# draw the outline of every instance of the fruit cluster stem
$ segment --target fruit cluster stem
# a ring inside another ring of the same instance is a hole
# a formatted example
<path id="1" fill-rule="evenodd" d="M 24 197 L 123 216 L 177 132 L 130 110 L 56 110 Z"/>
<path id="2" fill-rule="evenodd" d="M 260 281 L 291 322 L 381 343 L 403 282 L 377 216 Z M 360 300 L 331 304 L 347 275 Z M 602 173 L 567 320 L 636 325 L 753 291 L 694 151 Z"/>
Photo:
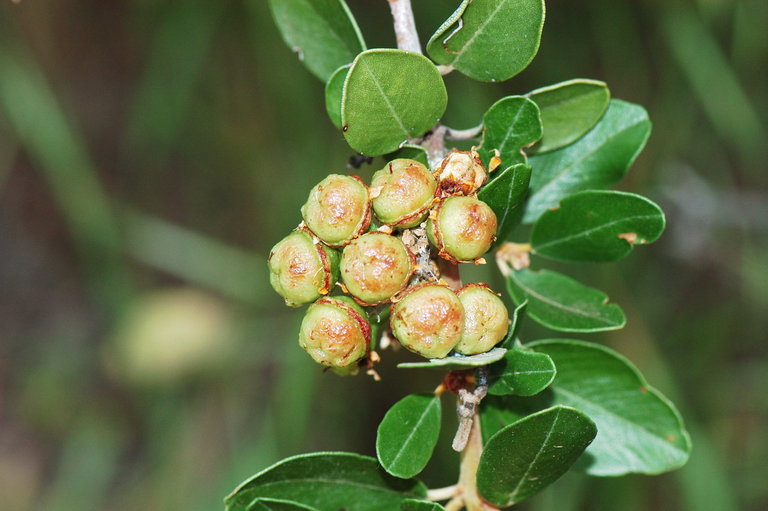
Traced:
<path id="1" fill-rule="evenodd" d="M 416 28 L 411 4 L 411 0 L 388 0 L 392 16 L 397 43 L 399 49 L 420 54 L 422 54 L 419 38 Z"/>

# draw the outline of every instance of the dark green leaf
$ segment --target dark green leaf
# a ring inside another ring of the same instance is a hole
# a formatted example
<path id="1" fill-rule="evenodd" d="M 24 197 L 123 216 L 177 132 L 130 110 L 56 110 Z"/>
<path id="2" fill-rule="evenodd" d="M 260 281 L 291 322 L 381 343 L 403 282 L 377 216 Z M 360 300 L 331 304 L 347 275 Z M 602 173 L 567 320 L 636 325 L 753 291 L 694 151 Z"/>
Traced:
<path id="1" fill-rule="evenodd" d="M 488 204 L 497 216 L 498 225 L 497 234 L 498 239 L 502 241 L 506 239 L 519 224 L 523 216 L 525 200 L 527 196 L 531 177 L 531 167 L 525 164 L 516 164 L 503 170 L 481 188 L 477 197 Z"/>
<path id="2" fill-rule="evenodd" d="M 285 499 L 316 508 L 320 511 L 336 511 L 342 507 L 350 511 L 384 511 L 398 508 L 401 501 L 407 498 L 422 498 L 426 496 L 426 488 L 419 481 L 411 479 L 406 480 L 394 478 L 386 473 L 373 458 L 349 453 L 313 453 L 288 458 L 268 468 L 245 481 L 225 499 L 228 511 L 245 511 L 250 503 L 259 498 Z"/>
<path id="3" fill-rule="evenodd" d="M 481 413 L 483 433 L 488 434 L 530 412 L 557 404 L 572 406 L 589 415 L 596 422 L 599 433 L 578 465 L 594 476 L 615 476 L 631 473 L 656 474 L 679 468 L 687 461 L 691 448 L 689 436 L 676 409 L 663 395 L 650 385 L 630 362 L 616 352 L 596 344 L 576 340 L 554 339 L 533 342 L 526 346 L 552 357 L 557 367 L 557 375 L 550 389 L 532 398 L 508 397 L 484 399 Z"/>
<path id="4" fill-rule="evenodd" d="M 516 346 L 517 342 L 516 338 L 525 316 L 525 311 L 529 302 L 525 299 L 523 302 L 516 306 L 512 314 L 511 323 L 507 337 L 500 345 L 501 348 L 512 349 Z"/>
<path id="5" fill-rule="evenodd" d="M 507 351 L 504 358 L 489 367 L 489 394 L 496 395 L 513 395 L 530 396 L 539 393 L 551 384 L 554 379 L 556 372 L 555 366 L 551 358 L 545 354 L 534 352 L 517 342 L 512 350 Z"/>
<path id="6" fill-rule="evenodd" d="M 337 69 L 328 80 L 325 87 L 325 98 L 326 110 L 331 121 L 338 129 L 342 129 L 341 114 L 341 106 L 344 83 L 350 68 L 352 64 L 348 64 Z"/>
<path id="7" fill-rule="evenodd" d="M 432 359 L 422 362 L 411 362 L 401 363 L 396 367 L 405 369 L 416 368 L 421 368 L 441 370 L 442 371 L 468 369 L 487 365 L 502 359 L 507 350 L 499 346 L 481 354 L 468 356 L 456 354 L 439 359 Z"/>
<path id="8" fill-rule="evenodd" d="M 535 102 L 523 96 L 508 96 L 494 103 L 485 114 L 483 120 L 484 127 L 482 144 L 478 150 L 484 163 L 487 165 L 494 154 L 494 150 L 498 150 L 503 166 L 508 167 L 517 163 L 525 163 L 525 157 L 521 152 L 522 148 L 529 146 L 540 139 L 542 135 L 542 123 L 539 108 Z"/>
<path id="9" fill-rule="evenodd" d="M 534 225 L 530 242 L 536 254 L 564 261 L 587 262 L 615 261 L 627 255 L 634 245 L 650 243 L 656 240 L 664 230 L 665 222 L 664 212 L 653 202 L 636 194 L 614 191 L 584 191 L 562 199 L 559 208 L 545 211 Z"/>
<path id="10" fill-rule="evenodd" d="M 265 499 L 259 498 L 254 501 L 247 507 L 246 511 L 317 511 L 316 509 L 302 504 L 286 500 L 272 499 Z"/>
<path id="11" fill-rule="evenodd" d="M 532 194 L 527 204 L 524 222 L 532 223 L 547 209 L 556 206 L 561 199 L 578 191 L 607 188 L 621 179 L 644 146 L 650 133 L 651 125 L 645 110 L 640 106 L 614 99 L 610 101 L 608 108 L 598 123 L 585 135 L 573 144 L 551 152 L 530 156 L 529 163 L 533 169 L 531 184 Z"/>
<path id="12" fill-rule="evenodd" d="M 512 272 L 507 281 L 509 291 L 516 304 L 527 299 L 529 303 L 525 313 L 541 324 L 555 330 L 570 332 L 590 332 L 619 329 L 627 323 L 625 316 L 619 305 L 607 303 L 609 297 L 600 291 L 586 286 L 564 275 L 553 271 L 543 270 L 537 272 L 526 269 Z"/>
<path id="13" fill-rule="evenodd" d="M 489 502 L 500 507 L 510 506 L 537 493 L 556 480 L 569 469 L 595 437 L 597 428 L 590 418 L 573 408 L 558 406 L 526 417 L 504 428 L 490 438 L 483 450 L 477 472 L 477 485 L 479 493 Z"/>
<path id="14" fill-rule="evenodd" d="M 604 82 L 584 79 L 574 79 L 532 91 L 527 95 L 537 104 L 541 111 L 541 119 L 544 129 L 543 135 L 539 144 L 532 149 L 536 152 L 541 153 L 563 147 L 577 140 L 586 133 L 597 123 L 604 113 L 609 103 L 610 93 Z"/>
<path id="15" fill-rule="evenodd" d="M 325 83 L 338 68 L 351 62 L 355 56 L 366 48 L 362 36 L 354 18 L 343 0 L 270 0 L 270 6 L 277 26 L 286 44 L 299 55 L 299 59 L 306 65 L 308 69 Z"/>
<path id="16" fill-rule="evenodd" d="M 345 138 L 352 148 L 368 156 L 375 156 L 394 151 L 409 137 L 419 136 L 433 127 L 444 113 L 447 103 L 447 93 L 441 76 L 434 64 L 423 56 L 399 50 L 379 49 L 362 52 L 355 60 L 346 79 L 342 101 L 342 121 Z"/>
<path id="17" fill-rule="evenodd" d="M 464 0 L 455 12 L 437 30 L 427 44 L 428 54 L 439 64 L 449 65 L 466 75 L 479 81 L 502 81 L 510 78 L 526 68 L 538 51 L 544 19 L 544 0 Z"/>
<path id="18" fill-rule="evenodd" d="M 387 472 L 398 477 L 407 478 L 418 474 L 426 465 L 431 457 L 439 436 L 441 421 L 441 403 L 439 397 L 432 394 L 412 394 L 398 401 L 387 413 L 378 428 L 376 444 L 377 458 Z"/>
<path id="19" fill-rule="evenodd" d="M 394 152 L 386 155 L 385 158 L 388 162 L 399 158 L 411 159 L 420 162 L 429 168 L 428 154 L 424 148 L 418 145 L 410 144 L 404 144 L 401 148 Z"/>
<path id="20" fill-rule="evenodd" d="M 401 503 L 400 511 L 444 511 L 444 507 L 435 502 L 430 502 L 421 500 L 409 499 Z"/>

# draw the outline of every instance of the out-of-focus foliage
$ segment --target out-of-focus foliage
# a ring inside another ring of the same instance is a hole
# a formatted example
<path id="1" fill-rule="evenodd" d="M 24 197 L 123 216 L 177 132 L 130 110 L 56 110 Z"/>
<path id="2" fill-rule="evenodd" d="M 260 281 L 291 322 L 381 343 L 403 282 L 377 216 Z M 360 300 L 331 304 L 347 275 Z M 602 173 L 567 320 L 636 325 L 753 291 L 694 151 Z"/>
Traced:
<path id="1" fill-rule="evenodd" d="M 0 399 L 0 501 L 4 510 L 220 510 L 222 497 L 237 481 L 277 460 L 301 452 L 336 449 L 375 455 L 376 426 L 387 408 L 413 390 L 429 391 L 436 386 L 428 371 L 406 372 L 394 368 L 409 355 L 388 356 L 379 369 L 384 385 L 362 377 L 353 382 L 322 373 L 296 345 L 297 317 L 270 292 L 263 258 L 271 246 L 300 220 L 299 208 L 311 187 L 328 172 L 343 172 L 349 153 L 342 134 L 327 120 L 323 87 L 283 44 L 263 0 L 110 1 L 26 1 L 0 3 Z M 574 473 L 519 507 L 532 510 L 632 510 L 665 508 L 695 511 L 763 510 L 768 506 L 768 399 L 768 360 L 765 339 L 768 298 L 768 143 L 768 6 L 763 0 L 640 2 L 551 0 L 537 60 L 506 84 L 480 84 L 454 73 L 445 77 L 450 96 L 445 122 L 455 128 L 471 127 L 496 98 L 578 76 L 610 82 L 612 95 L 645 105 L 655 129 L 623 189 L 647 195 L 667 211 L 668 230 L 656 244 L 611 267 L 566 268 L 623 304 L 628 328 L 600 338 L 632 361 L 683 409 L 695 448 L 682 471 L 653 479 L 588 480 Z M 395 45 L 385 0 L 349 0 L 370 48 Z M 433 461 L 422 475 L 432 488 L 454 482 L 456 462 L 445 427 Z M 423 44 L 459 2 L 414 1 Z M 357 171 L 366 178 L 380 166 L 378 161 Z M 523 327 L 529 339 L 539 333 L 529 320 Z M 483 278 L 487 269 L 472 267 L 467 276 Z"/>

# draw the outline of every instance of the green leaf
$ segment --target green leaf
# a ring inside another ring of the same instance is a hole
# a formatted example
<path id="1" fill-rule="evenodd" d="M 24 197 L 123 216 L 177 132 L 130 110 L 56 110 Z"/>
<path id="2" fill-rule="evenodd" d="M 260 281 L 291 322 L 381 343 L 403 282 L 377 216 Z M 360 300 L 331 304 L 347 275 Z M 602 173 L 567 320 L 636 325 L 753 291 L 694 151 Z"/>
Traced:
<path id="1" fill-rule="evenodd" d="M 598 123 L 585 135 L 575 143 L 555 151 L 531 156 L 529 162 L 533 169 L 531 184 L 532 194 L 527 204 L 524 222 L 532 223 L 548 208 L 554 207 L 563 198 L 576 192 L 591 189 L 601 189 L 612 185 L 621 179 L 644 146 L 650 133 L 651 125 L 645 110 L 640 106 L 614 99 L 610 101 L 608 108 Z"/>
<path id="2" fill-rule="evenodd" d="M 565 198 L 560 203 L 560 208 L 545 211 L 535 224 L 531 236 L 531 243 L 536 254 L 558 260 L 580 262 L 600 262 L 620 260 L 629 253 L 634 245 L 650 243 L 658 239 L 664 229 L 665 223 L 664 212 L 653 202 L 636 194 L 614 191 L 584 191 Z"/>
<path id="3" fill-rule="evenodd" d="M 674 405 L 656 389 L 650 386 L 634 365 L 621 355 L 600 345 L 570 339 L 553 339 L 533 342 L 526 346 L 552 357 L 557 367 L 557 375 L 550 390 L 531 398 L 508 397 L 484 399 L 481 413 L 483 432 L 491 433 L 503 424 L 511 422 L 533 410 L 559 405 L 572 406 L 589 415 L 596 423 L 599 431 L 597 437 L 577 466 L 596 476 L 617 476 L 629 473 L 657 474 L 678 468 L 687 461 L 691 448 L 690 438 Z"/>
<path id="4" fill-rule="evenodd" d="M 543 135 L 539 144 L 533 148 L 533 152 L 542 153 L 566 146 L 577 140 L 590 130 L 599 120 L 603 115 L 609 103 L 610 93 L 605 83 L 600 81 L 584 79 L 574 79 L 538 89 L 529 93 L 528 97 L 537 104 L 541 112 L 541 120 L 544 128 Z"/>
<path id="5" fill-rule="evenodd" d="M 496 215 L 498 223 L 497 236 L 498 240 L 502 241 L 506 239 L 520 223 L 524 213 L 525 200 L 528 193 L 531 176 L 531 167 L 521 163 L 506 168 L 481 188 L 478 194 L 478 198 L 489 205 Z"/>
<path id="6" fill-rule="evenodd" d="M 516 306 L 512 314 L 511 323 L 507 337 L 499 346 L 506 349 L 512 349 L 519 343 L 516 339 L 523 320 L 525 316 L 525 312 L 528 304 L 528 300 L 524 300 L 523 302 Z"/>
<path id="7" fill-rule="evenodd" d="M 437 30 L 427 44 L 427 53 L 439 64 L 449 65 L 471 78 L 482 81 L 502 81 L 510 78 L 526 68 L 538 51 L 543 26 L 545 9 L 543 0 L 464 0 L 457 9 Z"/>
<path id="8" fill-rule="evenodd" d="M 350 68 L 352 64 L 348 64 L 336 70 L 331 76 L 327 82 L 325 88 L 325 100 L 326 110 L 331 121 L 338 129 L 342 129 L 341 112 L 341 108 L 344 83 Z"/>
<path id="9" fill-rule="evenodd" d="M 555 377 L 556 371 L 554 363 L 548 355 L 532 351 L 517 342 L 512 350 L 507 351 L 504 358 L 489 367 L 489 384 L 488 393 L 494 395 L 513 395 L 529 396 L 537 394 L 542 391 L 551 384 Z"/>
<path id="10" fill-rule="evenodd" d="M 525 157 L 521 152 L 522 148 L 529 146 L 539 140 L 542 136 L 542 122 L 539 108 L 535 102 L 523 96 L 508 96 L 494 103 L 485 114 L 483 118 L 483 141 L 478 151 L 483 161 L 487 165 L 494 154 L 494 150 L 498 150 L 503 165 L 508 166 L 517 163 L 525 163 Z"/>
<path id="11" fill-rule="evenodd" d="M 436 359 L 432 359 L 422 362 L 408 362 L 398 364 L 397 368 L 410 369 L 417 368 L 434 369 L 443 371 L 469 369 L 488 365 L 502 359 L 507 350 L 505 348 L 495 347 L 487 352 L 476 355 L 464 356 L 466 355 L 456 354 L 442 358 Z"/>
<path id="12" fill-rule="evenodd" d="M 406 478 L 414 476 L 423 470 L 431 457 L 439 436 L 441 421 L 441 403 L 439 397 L 432 394 L 413 394 L 405 397 L 392 406 L 378 427 L 376 443 L 376 450 L 379 461 L 387 472 L 397 477 Z"/>
<path id="13" fill-rule="evenodd" d="M 286 44 L 299 55 L 299 58 L 311 72 L 325 83 L 338 68 L 351 62 L 357 54 L 366 49 L 365 43 L 356 22 L 344 0 L 270 0 L 270 6 L 277 26 Z"/>
<path id="14" fill-rule="evenodd" d="M 421 146 L 413 144 L 405 144 L 395 152 L 384 155 L 387 162 L 400 158 L 411 159 L 420 162 L 429 168 L 428 154 L 425 149 Z"/>
<path id="15" fill-rule="evenodd" d="M 513 505 L 537 493 L 556 480 L 570 468 L 597 435 L 597 428 L 591 419 L 573 408 L 558 406 L 526 417 L 504 428 L 490 438 L 483 450 L 477 472 L 477 488 L 482 497 L 496 506 L 504 507 Z"/>
<path id="16" fill-rule="evenodd" d="M 409 137 L 419 136 L 433 127 L 444 113 L 447 103 L 447 94 L 443 80 L 435 65 L 424 56 L 399 50 L 379 49 L 363 52 L 355 59 L 346 79 L 342 101 L 342 129 L 348 144 L 354 149 L 368 156 L 382 155 L 395 150 Z"/>
<path id="17" fill-rule="evenodd" d="M 401 501 L 407 498 L 424 498 L 427 490 L 421 482 L 411 479 L 406 480 L 394 478 L 386 473 L 373 458 L 349 453 L 314 453 L 296 456 L 283 460 L 259 473 L 244 482 L 224 500 L 228 511 L 245 511 L 251 502 L 259 498 L 285 499 L 316 508 L 320 511 L 336 511 L 342 507 L 350 511 L 376 511 L 398 508 Z"/>
<path id="18" fill-rule="evenodd" d="M 424 501 L 422 500 L 409 499 L 405 500 L 401 503 L 400 511 L 444 511 L 445 508 L 439 504 L 435 502 Z"/>
<path id="19" fill-rule="evenodd" d="M 593 332 L 623 328 L 626 322 L 625 316 L 619 305 L 607 303 L 609 297 L 600 291 L 586 286 L 564 275 L 553 271 L 543 270 L 537 272 L 526 269 L 512 272 L 507 280 L 508 289 L 515 303 L 520 303 L 527 299 L 529 303 L 525 313 L 541 324 L 554 330 L 570 332 Z"/>
<path id="20" fill-rule="evenodd" d="M 317 511 L 316 509 L 302 504 L 290 501 L 277 499 L 265 499 L 259 498 L 254 501 L 247 507 L 246 511 Z"/>

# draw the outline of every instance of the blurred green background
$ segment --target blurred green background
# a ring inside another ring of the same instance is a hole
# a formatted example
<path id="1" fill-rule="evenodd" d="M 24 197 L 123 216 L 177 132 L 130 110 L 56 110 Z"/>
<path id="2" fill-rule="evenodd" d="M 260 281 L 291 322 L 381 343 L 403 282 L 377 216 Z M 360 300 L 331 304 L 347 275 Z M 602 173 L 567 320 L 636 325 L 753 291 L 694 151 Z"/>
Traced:
<path id="1" fill-rule="evenodd" d="M 301 312 L 286 309 L 267 283 L 265 257 L 270 247 L 298 223 L 307 191 L 328 172 L 342 172 L 351 152 L 325 116 L 322 87 L 280 40 L 264 0 L 1 0 L 0 5 L 0 491 L 0 508 L 15 511 L 222 509 L 221 499 L 242 479 L 287 455 L 318 450 L 343 450 L 374 454 L 375 427 L 389 406 L 409 391 L 430 391 L 438 382 L 438 374 L 395 370 L 408 354 L 385 352 L 381 384 L 363 376 L 351 380 L 323 373 L 295 343 Z M 655 124 L 650 143 L 619 188 L 643 193 L 665 206 L 669 227 L 661 241 L 614 265 L 560 266 L 568 273 L 608 292 L 629 314 L 626 330 L 587 338 L 604 342 L 631 358 L 654 384 L 679 404 L 693 436 L 694 452 L 685 469 L 665 476 L 598 480 L 572 474 L 519 508 L 533 510 L 768 510 L 768 185 L 766 132 L 768 128 L 768 4 L 763 0 L 634 1 L 596 0 L 550 0 L 541 49 L 530 68 L 504 84 L 479 84 L 454 73 L 448 76 L 449 106 L 445 124 L 458 128 L 473 127 L 495 99 L 578 76 L 606 80 L 614 96 L 646 105 Z M 384 0 L 349 0 L 370 47 L 394 45 L 387 5 Z M 451 431 L 447 431 L 424 478 L 433 487 L 455 482 L 458 456 L 449 450 Z M 452 0 L 413 0 L 423 43 L 459 2 Z M 527 323 L 523 340 L 554 335 Z M 474 268 L 468 275 L 501 286 L 496 275 Z M 379 161 L 359 172 L 368 179 Z"/>

